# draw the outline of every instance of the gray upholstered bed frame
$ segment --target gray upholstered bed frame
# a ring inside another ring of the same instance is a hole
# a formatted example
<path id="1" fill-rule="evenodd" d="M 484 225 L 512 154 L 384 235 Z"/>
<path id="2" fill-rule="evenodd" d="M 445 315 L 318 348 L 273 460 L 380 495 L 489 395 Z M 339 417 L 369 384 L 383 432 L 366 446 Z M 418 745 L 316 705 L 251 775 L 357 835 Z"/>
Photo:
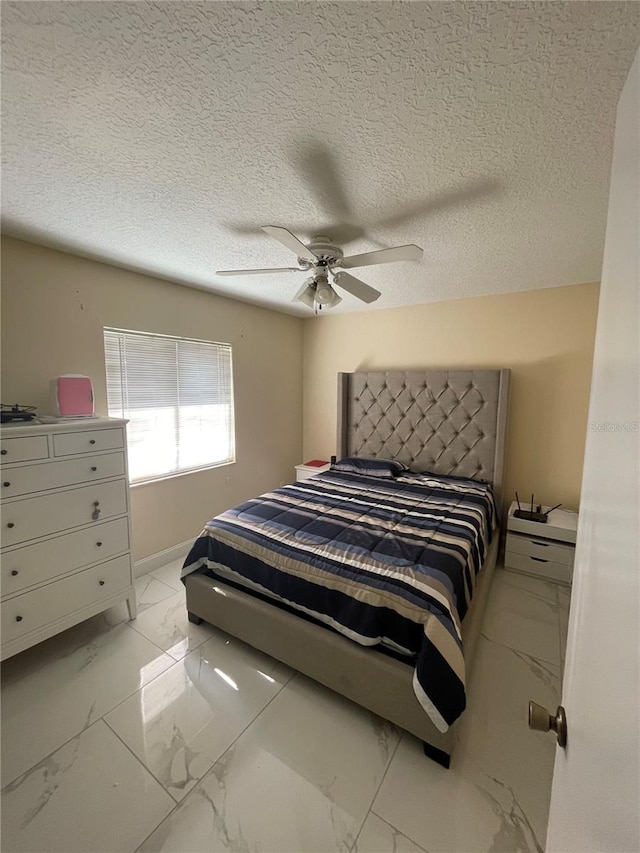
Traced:
<path id="1" fill-rule="evenodd" d="M 338 374 L 338 456 L 374 456 L 399 460 L 414 469 L 484 479 L 493 483 L 500 510 L 503 480 L 510 370 L 458 369 L 344 373 Z M 456 723 L 444 734 L 436 729 L 416 699 L 412 685 L 413 668 L 373 649 L 358 645 L 344 637 L 203 574 L 193 573 L 186 578 L 187 607 L 191 621 L 206 621 L 261 650 L 417 736 L 424 742 L 426 753 L 447 767 L 455 742 Z M 477 589 L 462 626 L 468 679 L 497 557 L 499 537 L 496 532 L 479 579 Z"/>

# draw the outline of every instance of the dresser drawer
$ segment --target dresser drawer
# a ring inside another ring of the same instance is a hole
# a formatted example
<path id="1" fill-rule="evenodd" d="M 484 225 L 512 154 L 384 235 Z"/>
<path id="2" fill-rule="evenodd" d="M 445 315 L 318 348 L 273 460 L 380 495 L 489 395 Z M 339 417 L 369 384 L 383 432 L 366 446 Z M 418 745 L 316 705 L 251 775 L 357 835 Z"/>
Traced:
<path id="1" fill-rule="evenodd" d="M 131 586 L 130 558 L 125 556 L 99 565 L 3 602 L 1 606 L 2 620 L 1 634 L 3 643 L 14 640 L 23 635 L 41 628 L 49 623 L 101 600 L 115 595 Z"/>
<path id="2" fill-rule="evenodd" d="M 520 536 L 510 532 L 507 537 L 506 550 L 534 557 L 538 557 L 568 566 L 573 566 L 575 552 L 575 548 L 561 543 L 530 536 Z"/>
<path id="3" fill-rule="evenodd" d="M 3 465 L 19 462 L 31 461 L 48 458 L 49 454 L 48 449 L 48 442 L 46 436 L 31 436 L 27 437 L 3 438 L 1 442 L 0 458 Z"/>
<path id="4" fill-rule="evenodd" d="M 52 538 L 46 541 L 4 552 L 2 558 L 2 594 L 3 598 L 37 584 L 53 580 L 58 576 L 110 558 L 117 554 L 129 551 L 128 520 L 123 518 L 93 526 L 83 530 Z"/>
<path id="5" fill-rule="evenodd" d="M 28 465 L 4 471 L 2 477 L 1 493 L 2 498 L 16 496 L 118 476 L 125 476 L 125 459 L 123 451 L 101 455 L 95 455 L 80 459 L 59 460 L 35 465 Z"/>
<path id="6" fill-rule="evenodd" d="M 124 515 L 127 511 L 127 482 L 123 479 L 106 483 L 101 483 L 43 496 L 6 502 L 3 506 L 2 517 L 2 546 L 6 547 L 54 533 L 87 524 L 93 524 L 118 515 Z M 93 518 L 94 511 L 99 511 L 98 518 Z"/>
<path id="7" fill-rule="evenodd" d="M 120 449 L 124 447 L 124 434 L 122 429 L 102 429 L 98 430 L 78 431 L 53 435 L 53 452 L 55 457 L 95 452 L 105 450 Z"/>
<path id="8" fill-rule="evenodd" d="M 567 565 L 537 557 L 521 554 L 506 550 L 504 563 L 505 569 L 512 569 L 542 578 L 563 583 L 570 584 L 572 579 L 572 568 Z"/>

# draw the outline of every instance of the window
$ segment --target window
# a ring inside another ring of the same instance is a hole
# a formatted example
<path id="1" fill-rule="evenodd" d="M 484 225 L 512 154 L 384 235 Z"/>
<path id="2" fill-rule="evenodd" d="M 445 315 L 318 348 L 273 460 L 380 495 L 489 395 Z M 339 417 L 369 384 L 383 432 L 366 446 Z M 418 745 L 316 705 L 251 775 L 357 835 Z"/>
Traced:
<path id="1" fill-rule="evenodd" d="M 232 462 L 235 458 L 232 356 L 231 345 L 105 328 L 104 333 L 108 406 L 109 416 L 128 418 L 128 444 L 130 480 L 135 483 Z"/>

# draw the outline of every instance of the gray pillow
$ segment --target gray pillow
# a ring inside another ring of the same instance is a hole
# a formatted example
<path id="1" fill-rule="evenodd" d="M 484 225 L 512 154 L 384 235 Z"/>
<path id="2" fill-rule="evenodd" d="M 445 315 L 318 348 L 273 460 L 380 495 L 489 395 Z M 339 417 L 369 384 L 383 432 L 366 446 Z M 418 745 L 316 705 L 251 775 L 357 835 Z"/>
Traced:
<path id="1" fill-rule="evenodd" d="M 372 457 L 347 457 L 336 462 L 330 470 L 347 473 L 352 473 L 381 478 L 394 478 L 400 474 L 408 470 L 407 466 L 397 461 Z"/>

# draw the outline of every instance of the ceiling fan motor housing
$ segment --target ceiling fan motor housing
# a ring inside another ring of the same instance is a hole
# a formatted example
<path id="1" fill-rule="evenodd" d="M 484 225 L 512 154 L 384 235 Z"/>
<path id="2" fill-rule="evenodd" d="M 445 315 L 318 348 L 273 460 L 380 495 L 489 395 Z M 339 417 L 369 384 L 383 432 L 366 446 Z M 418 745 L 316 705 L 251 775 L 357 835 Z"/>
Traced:
<path id="1" fill-rule="evenodd" d="M 330 242 L 330 238 L 324 235 L 320 235 L 313 238 L 308 245 L 309 250 L 317 257 L 317 264 L 300 258 L 299 262 L 303 268 L 313 269 L 317 270 L 320 267 L 329 267 L 343 258 L 344 254 L 342 250 Z"/>

